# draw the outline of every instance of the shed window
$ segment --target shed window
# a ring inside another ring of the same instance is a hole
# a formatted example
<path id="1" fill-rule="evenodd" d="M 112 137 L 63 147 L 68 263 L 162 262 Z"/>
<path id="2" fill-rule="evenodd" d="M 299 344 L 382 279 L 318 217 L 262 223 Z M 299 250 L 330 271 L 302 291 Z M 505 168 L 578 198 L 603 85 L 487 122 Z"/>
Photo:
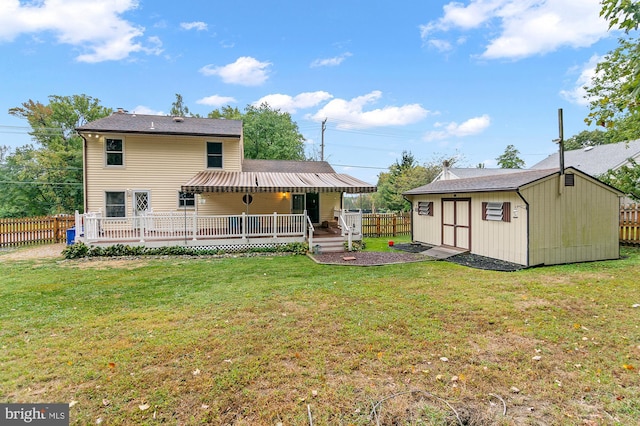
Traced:
<path id="1" fill-rule="evenodd" d="M 223 151 L 221 142 L 207 142 L 207 168 L 223 168 Z"/>
<path id="2" fill-rule="evenodd" d="M 510 202 L 482 202 L 482 208 L 483 220 L 492 221 L 497 221 L 510 222 L 511 217 L 511 213 Z"/>
<path id="3" fill-rule="evenodd" d="M 434 202 L 431 201 L 427 202 L 418 202 L 418 204 L 417 211 L 419 215 L 433 216 L 433 203 Z"/>
<path id="4" fill-rule="evenodd" d="M 575 184 L 575 175 L 573 174 L 565 174 L 564 177 L 564 186 L 574 186 Z"/>

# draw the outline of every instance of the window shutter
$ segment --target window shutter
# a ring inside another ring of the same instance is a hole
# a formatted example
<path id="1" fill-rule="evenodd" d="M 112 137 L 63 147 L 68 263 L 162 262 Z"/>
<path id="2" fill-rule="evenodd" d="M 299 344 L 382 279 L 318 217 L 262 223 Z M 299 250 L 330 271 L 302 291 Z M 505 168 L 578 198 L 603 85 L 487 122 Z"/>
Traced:
<path id="1" fill-rule="evenodd" d="M 504 202 L 503 205 L 503 221 L 506 222 L 511 222 L 511 211 L 510 202 Z"/>
<path id="2" fill-rule="evenodd" d="M 482 220 L 487 220 L 487 209 L 488 203 L 486 202 L 482 202 Z"/>

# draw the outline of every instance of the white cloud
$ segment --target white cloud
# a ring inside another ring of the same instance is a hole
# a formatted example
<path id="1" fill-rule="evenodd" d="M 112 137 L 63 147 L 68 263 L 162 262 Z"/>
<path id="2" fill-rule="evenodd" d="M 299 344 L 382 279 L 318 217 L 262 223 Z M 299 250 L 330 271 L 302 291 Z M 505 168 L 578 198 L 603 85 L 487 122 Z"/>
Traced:
<path id="1" fill-rule="evenodd" d="M 310 67 L 315 68 L 315 67 L 334 66 L 340 65 L 344 60 L 353 55 L 349 52 L 345 52 L 345 53 L 339 56 L 330 58 L 322 59 L 317 59 L 313 61 L 310 65 Z"/>
<path id="2" fill-rule="evenodd" d="M 333 99 L 315 114 L 307 116 L 312 120 L 321 121 L 328 117 L 339 122 L 337 127 L 343 129 L 364 128 L 411 124 L 420 121 L 428 115 L 429 111 L 424 109 L 418 104 L 409 104 L 398 107 L 394 106 L 385 106 L 381 108 L 365 111 L 366 106 L 379 100 L 382 96 L 381 91 L 374 91 L 368 94 L 348 100 L 340 99 Z"/>
<path id="3" fill-rule="evenodd" d="M 589 46 L 607 36 L 608 23 L 599 14 L 601 6 L 599 0 L 471 0 L 468 5 L 457 2 L 451 2 L 443 7 L 444 15 L 439 19 L 420 26 L 421 37 L 425 43 L 431 45 L 433 40 L 442 43 L 442 37 L 435 38 L 432 34 L 457 30 L 466 31 L 483 27 L 499 26 L 498 35 L 489 41 L 481 57 L 487 59 L 497 59 L 501 58 L 518 59 L 534 55 L 548 53 L 567 46 L 576 48 Z"/>
<path id="4" fill-rule="evenodd" d="M 580 70 L 580 74 L 576 80 L 574 88 L 570 90 L 563 90 L 559 93 L 565 100 L 578 105 L 585 106 L 589 104 L 590 100 L 586 97 L 587 93 L 585 86 L 588 87 L 592 85 L 592 80 L 596 75 L 595 67 L 603 58 L 598 55 L 593 55 L 588 62 L 584 64 Z"/>
<path id="5" fill-rule="evenodd" d="M 233 103 L 237 102 L 235 98 L 216 95 L 205 97 L 196 101 L 197 104 L 199 104 L 216 107 L 224 106 Z"/>
<path id="6" fill-rule="evenodd" d="M 163 111 L 155 110 L 152 109 L 143 105 L 139 105 L 129 111 L 131 114 L 150 115 L 158 115 L 162 116 L 166 115 Z"/>
<path id="7" fill-rule="evenodd" d="M 265 96 L 253 103 L 253 105 L 258 106 L 265 102 L 272 108 L 293 114 L 299 109 L 303 109 L 313 107 L 333 97 L 330 93 L 322 91 L 317 91 L 315 92 L 307 92 L 299 94 L 294 97 L 282 94 L 273 94 Z"/>
<path id="8" fill-rule="evenodd" d="M 82 62 L 97 62 L 126 59 L 131 53 L 141 52 L 149 54 L 159 54 L 161 44 L 158 39 L 150 40 L 152 46 L 148 47 L 137 40 L 144 34 L 145 29 L 122 19 L 121 15 L 138 7 L 138 0 L 119 0 L 106 2 L 102 0 L 44 0 L 26 3 L 18 0 L 2 0 L 0 7 L 0 42 L 10 42 L 22 34 L 38 35 L 49 32 L 54 35 L 57 42 L 74 46 L 84 51 L 76 59 Z"/>
<path id="9" fill-rule="evenodd" d="M 268 68 L 272 65 L 268 62 L 261 62 L 251 57 L 240 57 L 233 63 L 223 66 L 206 65 L 199 70 L 203 75 L 208 76 L 216 75 L 222 78 L 223 82 L 230 84 L 235 84 L 247 86 L 258 86 L 264 83 L 268 78 Z"/>
<path id="10" fill-rule="evenodd" d="M 436 123 L 434 127 L 441 128 L 441 130 L 437 130 L 426 133 L 422 139 L 428 142 L 431 141 L 442 140 L 451 137 L 464 137 L 479 134 L 489 127 L 491 121 L 489 115 L 485 114 L 481 116 L 472 118 L 460 124 L 455 122 L 445 123 Z"/>
<path id="11" fill-rule="evenodd" d="M 193 22 L 184 22 L 180 23 L 181 28 L 185 29 L 186 30 L 190 30 L 194 29 L 198 31 L 206 31 L 208 27 L 206 23 L 201 21 L 195 21 Z"/>

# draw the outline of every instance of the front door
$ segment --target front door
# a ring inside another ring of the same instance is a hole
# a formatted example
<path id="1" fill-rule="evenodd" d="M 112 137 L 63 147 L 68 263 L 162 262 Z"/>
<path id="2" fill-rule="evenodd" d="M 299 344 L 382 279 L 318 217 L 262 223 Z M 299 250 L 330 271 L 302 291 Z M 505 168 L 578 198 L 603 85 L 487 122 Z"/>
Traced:
<path id="1" fill-rule="evenodd" d="M 442 199 L 442 245 L 445 245 L 470 250 L 471 246 L 471 199 Z"/>
<path id="2" fill-rule="evenodd" d="M 319 205 L 319 193 L 306 193 L 306 201 L 305 206 L 309 217 L 312 223 L 316 224 L 320 222 Z"/>

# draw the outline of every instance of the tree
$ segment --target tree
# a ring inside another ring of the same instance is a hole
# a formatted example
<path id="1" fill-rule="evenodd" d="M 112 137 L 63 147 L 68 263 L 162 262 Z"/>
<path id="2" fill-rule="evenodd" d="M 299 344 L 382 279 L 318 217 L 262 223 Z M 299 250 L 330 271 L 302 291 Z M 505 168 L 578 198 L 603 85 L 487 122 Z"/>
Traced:
<path id="1" fill-rule="evenodd" d="M 175 94 L 176 100 L 172 103 L 172 107 L 170 111 L 170 115 L 174 117 L 184 117 L 188 116 L 193 117 L 199 117 L 199 114 L 192 114 L 189 109 L 184 103 L 183 98 L 181 94 Z"/>
<path id="2" fill-rule="evenodd" d="M 640 164 L 630 158 L 628 166 L 627 164 L 614 171 L 610 170 L 606 173 L 597 178 L 621 191 L 635 200 L 640 202 Z"/>
<path id="3" fill-rule="evenodd" d="M 619 39 L 617 48 L 607 54 L 601 62 L 597 65 L 591 87 L 586 87 L 587 92 L 586 97 L 590 103 L 590 112 L 585 121 L 589 124 L 595 123 L 608 129 L 614 128 L 617 121 L 629 115 L 634 116 L 637 122 L 640 111 L 640 44 L 637 39 L 629 37 L 630 32 L 637 30 L 640 23 L 640 3 L 632 0 L 601 0 L 602 7 L 600 15 L 609 21 L 609 29 L 617 29 L 625 31 L 625 37 Z"/>
<path id="4" fill-rule="evenodd" d="M 247 105 L 243 114 L 236 108 L 228 106 L 215 110 L 206 115 L 210 118 L 218 118 L 243 120 L 244 146 L 244 157 L 250 159 L 299 160 L 306 160 L 304 149 L 305 139 L 299 131 L 297 123 L 293 121 L 290 114 L 270 107 L 266 102 L 259 106 Z"/>
<path id="5" fill-rule="evenodd" d="M 402 194 L 407 191 L 414 188 L 425 185 L 434 180 L 441 170 L 443 161 L 449 161 L 451 166 L 456 162 L 456 158 L 438 158 L 427 164 L 421 165 L 417 162 L 411 152 L 403 151 L 401 160 L 396 162 L 389 167 L 389 172 L 379 173 L 377 186 L 378 190 L 373 196 L 377 208 L 393 211 L 408 211 L 411 207 L 409 202 L 405 200 Z"/>
<path id="6" fill-rule="evenodd" d="M 610 135 L 609 132 L 605 132 L 597 129 L 592 131 L 585 130 L 569 138 L 564 141 L 564 150 L 572 150 L 581 149 L 587 146 L 591 146 L 608 144 Z"/>
<path id="7" fill-rule="evenodd" d="M 82 139 L 75 131 L 76 127 L 111 114 L 111 109 L 100 106 L 99 100 L 83 94 L 70 96 L 50 96 L 48 105 L 31 100 L 9 110 L 10 114 L 27 120 L 32 129 L 30 133 L 36 145 L 27 145 L 16 149 L 14 153 L 6 155 L 1 169 L 0 192 L 0 216 L 26 216 L 71 213 L 75 210 L 81 211 L 83 207 L 82 162 Z"/>
<path id="8" fill-rule="evenodd" d="M 519 151 L 512 145 L 508 145 L 505 150 L 503 154 L 496 158 L 498 165 L 502 168 L 512 168 L 519 169 L 524 168 L 525 164 L 523 160 L 518 157 Z"/>
<path id="9" fill-rule="evenodd" d="M 290 114 L 271 108 L 266 102 L 258 106 L 248 105 L 242 118 L 243 119 L 245 158 L 256 159 L 295 160 L 305 160 L 304 147 L 304 137 L 299 131 L 297 124 L 292 120 Z"/>

